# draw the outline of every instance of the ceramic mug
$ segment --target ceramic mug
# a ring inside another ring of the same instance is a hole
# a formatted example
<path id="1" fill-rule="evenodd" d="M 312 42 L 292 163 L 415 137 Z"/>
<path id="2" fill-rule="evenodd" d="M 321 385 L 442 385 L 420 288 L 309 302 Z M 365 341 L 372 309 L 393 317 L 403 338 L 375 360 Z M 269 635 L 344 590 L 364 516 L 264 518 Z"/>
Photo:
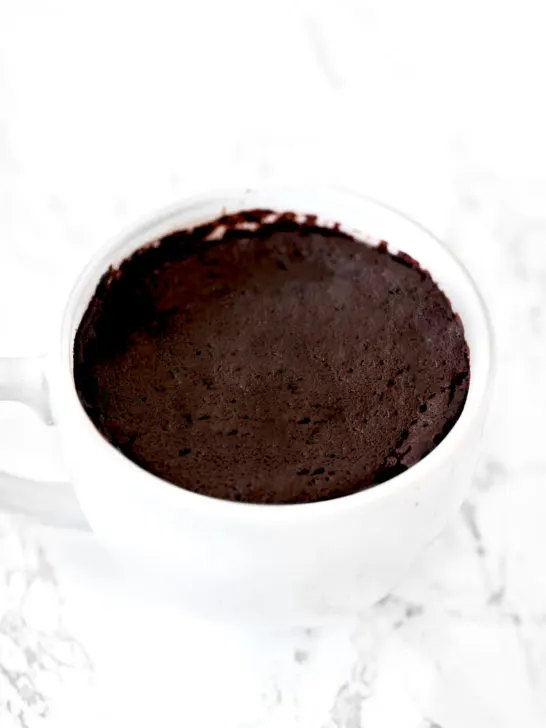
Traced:
<path id="1" fill-rule="evenodd" d="M 346 191 L 322 188 L 282 186 L 220 191 L 193 198 L 152 216 L 110 241 L 89 263 L 73 285 L 47 358 L 36 360 L 3 360 L 0 365 L 0 399 L 21 400 L 58 428 L 63 454 L 79 504 L 94 533 L 153 589 L 163 584 L 184 608 L 198 614 L 260 624 L 313 625 L 339 615 L 362 610 L 387 594 L 460 505 L 472 477 L 491 389 L 493 362 L 492 330 L 484 303 L 466 270 L 430 232 L 396 211 L 380 203 Z M 342 228 L 372 245 L 386 239 L 392 252 L 403 251 L 419 261 L 449 298 L 462 320 L 470 350 L 471 377 L 467 400 L 458 422 L 437 448 L 413 467 L 374 488 L 328 501 L 291 505 L 258 505 L 218 500 L 176 487 L 139 467 L 109 444 L 95 428 L 80 404 L 73 380 L 73 345 L 75 333 L 101 276 L 140 247 L 171 232 L 205 223 L 225 214 L 255 207 L 317 215 L 320 222 L 339 222 Z M 42 484 L 43 497 L 47 497 L 47 485 Z"/>

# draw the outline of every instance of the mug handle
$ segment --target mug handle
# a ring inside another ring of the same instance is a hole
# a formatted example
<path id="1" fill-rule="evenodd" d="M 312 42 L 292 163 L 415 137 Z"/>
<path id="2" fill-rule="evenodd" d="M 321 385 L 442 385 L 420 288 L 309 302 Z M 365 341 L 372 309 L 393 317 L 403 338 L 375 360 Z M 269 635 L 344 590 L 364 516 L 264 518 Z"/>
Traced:
<path id="1" fill-rule="evenodd" d="M 30 357 L 26 358 L 0 358 L 0 401 L 19 402 L 31 408 L 42 421 L 37 428 L 29 428 L 30 423 L 18 428 L 9 421 L 0 428 L 0 450 L 15 455 L 16 464 L 11 469 L 13 473 L 0 470 L 0 509 L 28 516 L 44 524 L 72 528 L 89 528 L 75 495 L 62 462 L 60 447 L 53 424 L 48 388 L 45 372 L 45 357 Z M 33 429 L 37 429 L 36 446 L 31 452 L 26 452 L 25 442 Z"/>

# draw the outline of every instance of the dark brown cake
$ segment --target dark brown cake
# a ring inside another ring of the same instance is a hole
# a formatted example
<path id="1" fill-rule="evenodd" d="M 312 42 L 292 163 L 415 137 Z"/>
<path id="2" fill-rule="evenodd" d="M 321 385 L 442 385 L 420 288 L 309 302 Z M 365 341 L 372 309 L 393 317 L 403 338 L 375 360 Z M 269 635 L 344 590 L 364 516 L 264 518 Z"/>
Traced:
<path id="1" fill-rule="evenodd" d="M 428 273 L 407 255 L 390 255 L 385 244 L 373 248 L 338 230 L 319 227 L 313 217 L 301 224 L 289 213 L 267 224 L 267 211 L 253 211 L 227 217 L 192 231 L 177 232 L 138 252 L 102 278 L 75 337 L 74 376 L 81 403 L 98 429 L 121 452 L 147 470 L 183 488 L 223 499 L 272 504 L 304 503 L 343 496 L 383 482 L 418 462 L 447 435 L 462 411 L 469 385 L 469 355 L 461 322 Z M 219 225 L 227 226 L 222 240 L 206 240 L 220 231 Z M 239 228 L 244 223 L 256 222 L 254 231 Z"/>

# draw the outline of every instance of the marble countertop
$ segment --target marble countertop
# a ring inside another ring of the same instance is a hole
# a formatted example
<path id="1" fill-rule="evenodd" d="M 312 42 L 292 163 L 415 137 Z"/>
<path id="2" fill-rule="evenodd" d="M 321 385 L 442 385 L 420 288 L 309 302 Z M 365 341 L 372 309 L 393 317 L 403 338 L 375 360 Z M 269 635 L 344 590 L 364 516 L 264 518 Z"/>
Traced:
<path id="1" fill-rule="evenodd" d="M 323 629 L 272 635 L 195 622 L 140 588 L 120 587 L 104 552 L 88 530 L 35 522 L 1 496 L 16 485 L 7 474 L 0 475 L 0 725 L 4 728 L 142 725 L 243 728 L 539 728 L 546 725 L 546 455 L 542 443 L 546 397 L 546 121 L 540 93 L 546 50 L 542 41 L 539 3 L 527 0 L 517 4 L 464 0 L 452 6 L 430 0 L 345 0 L 341 3 L 279 0 L 275 5 L 239 0 L 223 4 L 209 0 L 188 6 L 157 0 L 152 8 L 126 2 L 75 4 L 65 0 L 0 4 L 0 334 L 0 355 L 42 353 L 65 279 L 109 235 L 141 214 L 191 192 L 227 181 L 263 178 L 320 179 L 356 187 L 405 210 L 434 230 L 459 254 L 481 286 L 496 322 L 499 362 L 496 391 L 477 473 L 463 509 L 394 592 L 366 614 Z M 28 413 L 2 405 L 0 416 L 0 471 L 8 471 L 19 451 L 1 446 L 16 427 L 41 439 Z"/>

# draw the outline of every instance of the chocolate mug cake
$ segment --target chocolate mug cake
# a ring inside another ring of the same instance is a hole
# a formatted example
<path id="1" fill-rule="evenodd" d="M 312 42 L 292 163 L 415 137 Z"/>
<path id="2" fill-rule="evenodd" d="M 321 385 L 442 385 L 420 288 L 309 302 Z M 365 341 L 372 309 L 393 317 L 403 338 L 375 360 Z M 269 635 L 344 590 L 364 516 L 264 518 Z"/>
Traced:
<path id="1" fill-rule="evenodd" d="M 335 226 L 322 226 L 316 218 L 254 210 L 228 215 L 194 229 L 177 231 L 140 249 L 103 276 L 79 326 L 74 344 L 74 377 L 79 397 L 92 422 L 111 444 L 144 469 L 180 487 L 216 498 L 262 504 L 308 503 L 348 495 L 379 484 L 411 467 L 434 449 L 453 427 L 464 407 L 470 380 L 469 352 L 461 321 L 429 273 L 405 253 L 390 253 L 386 243 L 370 246 Z"/>

